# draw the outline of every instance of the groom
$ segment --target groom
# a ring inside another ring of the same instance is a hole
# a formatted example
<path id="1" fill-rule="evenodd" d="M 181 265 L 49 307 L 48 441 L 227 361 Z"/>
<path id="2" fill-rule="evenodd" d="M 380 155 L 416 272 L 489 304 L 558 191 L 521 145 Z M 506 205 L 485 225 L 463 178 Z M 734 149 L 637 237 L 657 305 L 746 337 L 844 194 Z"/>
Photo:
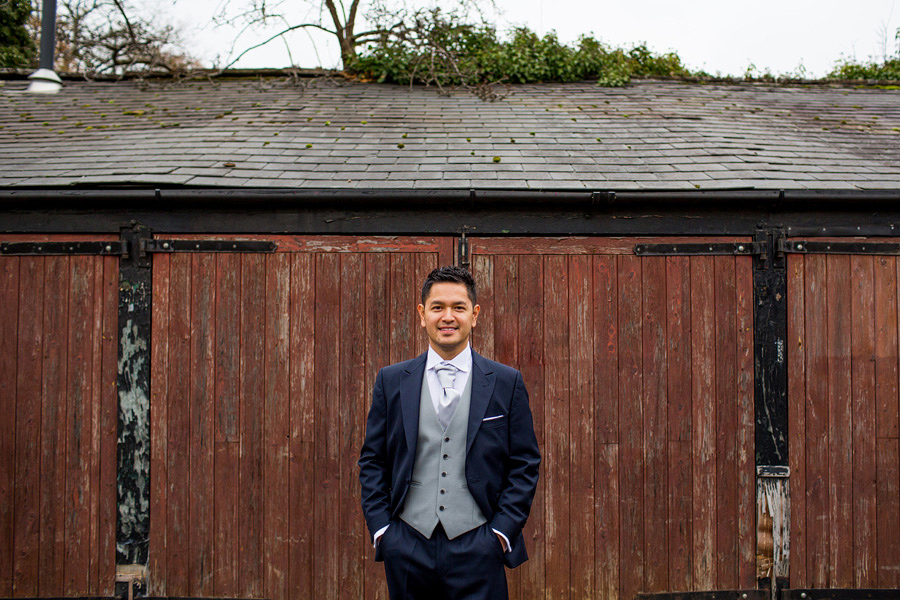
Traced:
<path id="1" fill-rule="evenodd" d="M 504 564 L 513 569 L 528 558 L 522 533 L 537 485 L 540 457 L 523 377 L 517 370 L 484 358 L 471 350 L 468 339 L 479 314 L 474 280 L 468 271 L 453 266 L 434 269 L 424 281 L 418 313 L 429 342 L 429 350 L 416 358 L 383 368 L 377 375 L 359 462 L 363 512 L 376 549 L 375 560 L 384 562 L 391 600 L 495 600 L 508 598 Z"/>

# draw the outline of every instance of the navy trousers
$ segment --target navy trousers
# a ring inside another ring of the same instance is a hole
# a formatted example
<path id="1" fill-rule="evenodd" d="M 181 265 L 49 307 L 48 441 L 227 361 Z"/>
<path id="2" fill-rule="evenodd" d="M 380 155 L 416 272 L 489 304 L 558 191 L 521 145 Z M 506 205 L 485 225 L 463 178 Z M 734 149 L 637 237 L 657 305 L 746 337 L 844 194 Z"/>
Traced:
<path id="1" fill-rule="evenodd" d="M 440 523 L 429 540 L 400 519 L 393 522 L 379 541 L 384 561 L 387 582 L 391 600 L 508 600 L 508 591 L 501 544 L 489 525 L 485 524 L 449 541 Z"/>

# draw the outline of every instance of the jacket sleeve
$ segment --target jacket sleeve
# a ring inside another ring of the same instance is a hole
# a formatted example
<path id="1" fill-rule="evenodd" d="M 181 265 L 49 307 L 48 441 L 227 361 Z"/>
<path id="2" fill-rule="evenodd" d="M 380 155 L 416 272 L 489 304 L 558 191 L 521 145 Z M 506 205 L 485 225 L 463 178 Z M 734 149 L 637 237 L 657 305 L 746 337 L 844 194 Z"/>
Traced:
<path id="1" fill-rule="evenodd" d="M 541 458 L 533 426 L 533 422 L 526 389 L 521 374 L 516 371 L 516 378 L 509 416 L 509 466 L 508 475 L 498 501 L 499 510 L 494 515 L 491 521 L 491 527 L 505 533 L 515 546 L 528 517 L 538 482 L 538 471 Z"/>
<path id="2" fill-rule="evenodd" d="M 379 371 L 374 385 L 372 403 L 368 414 L 365 438 L 358 463 L 360 470 L 362 508 L 369 532 L 372 535 L 390 522 L 390 490 L 391 474 L 388 468 L 387 445 L 387 411 L 383 385 L 383 372 Z"/>

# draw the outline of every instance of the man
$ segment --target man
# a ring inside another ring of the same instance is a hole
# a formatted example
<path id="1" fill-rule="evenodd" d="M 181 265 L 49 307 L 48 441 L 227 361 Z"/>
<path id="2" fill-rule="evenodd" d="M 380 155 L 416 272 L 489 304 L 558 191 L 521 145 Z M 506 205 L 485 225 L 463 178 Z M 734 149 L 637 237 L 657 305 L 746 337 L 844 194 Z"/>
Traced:
<path id="1" fill-rule="evenodd" d="M 376 548 L 375 559 L 384 563 L 391 600 L 500 600 L 508 598 L 504 564 L 513 569 L 528 558 L 522 533 L 537 485 L 540 457 L 524 382 L 519 371 L 484 358 L 471 350 L 468 339 L 480 313 L 474 281 L 469 271 L 456 267 L 442 267 L 430 272 L 424 283 L 418 313 L 429 342 L 429 351 L 416 358 L 383 368 L 377 375 L 359 464 L 364 517 Z"/>

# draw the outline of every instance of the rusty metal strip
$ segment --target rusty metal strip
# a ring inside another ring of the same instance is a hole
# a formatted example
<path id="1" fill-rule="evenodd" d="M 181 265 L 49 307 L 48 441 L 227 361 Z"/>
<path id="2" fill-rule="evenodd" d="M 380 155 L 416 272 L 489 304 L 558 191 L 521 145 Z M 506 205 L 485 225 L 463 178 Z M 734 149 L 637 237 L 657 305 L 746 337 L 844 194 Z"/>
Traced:
<path id="1" fill-rule="evenodd" d="M 21 242 L 0 242 L 0 255 L 16 256 L 80 255 L 123 256 L 128 255 L 128 248 L 124 241 L 61 241 Z"/>
<path id="2" fill-rule="evenodd" d="M 669 243 L 647 244 L 639 244 L 634 247 L 634 254 L 640 256 L 659 256 L 722 255 L 764 255 L 767 251 L 766 242 L 727 242 L 723 243 L 687 243 L 673 244 Z"/>

